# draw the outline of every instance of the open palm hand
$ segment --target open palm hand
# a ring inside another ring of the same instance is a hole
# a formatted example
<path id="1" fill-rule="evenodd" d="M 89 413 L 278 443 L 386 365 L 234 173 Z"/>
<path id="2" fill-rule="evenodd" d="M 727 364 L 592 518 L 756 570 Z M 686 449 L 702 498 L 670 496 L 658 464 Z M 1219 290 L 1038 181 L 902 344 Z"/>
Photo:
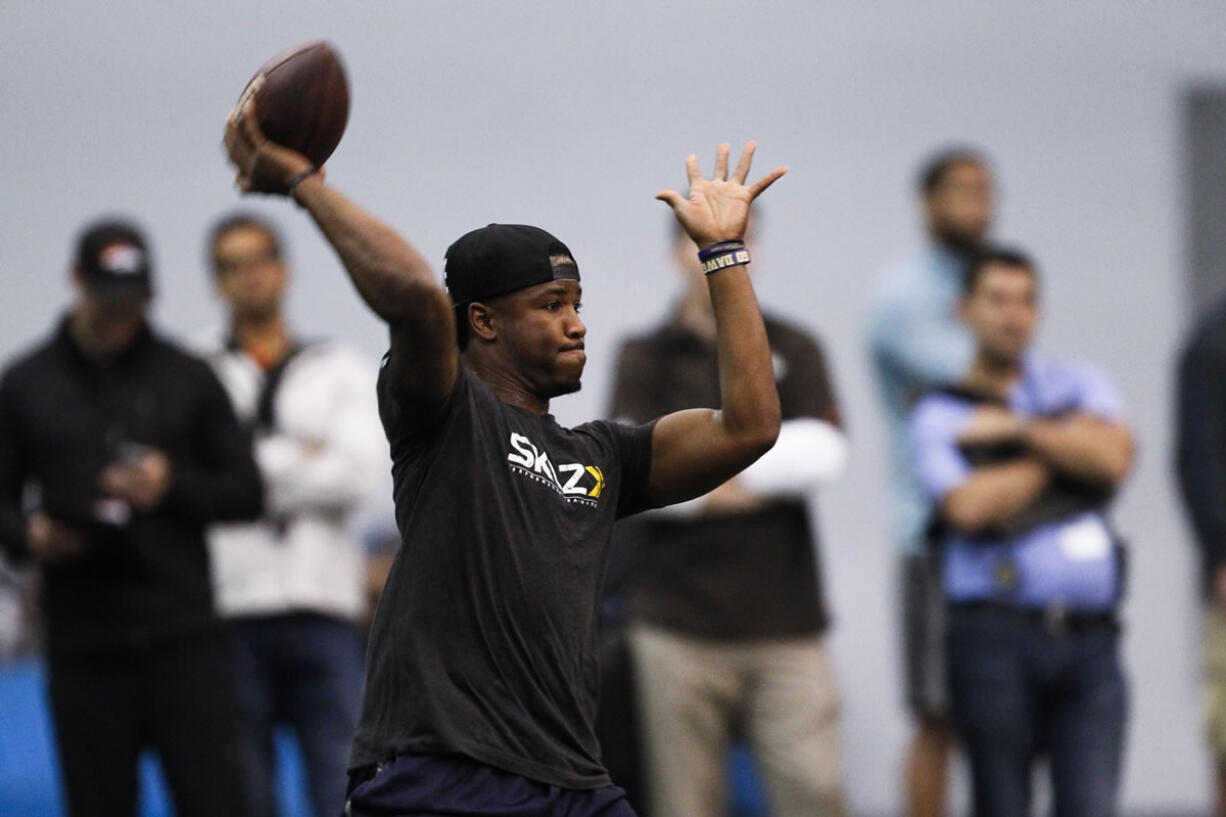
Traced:
<path id="1" fill-rule="evenodd" d="M 754 199 L 786 172 L 786 167 L 778 167 L 753 184 L 747 186 L 746 182 L 757 143 L 749 142 L 743 151 L 730 179 L 728 175 L 729 146 L 726 142 L 719 145 L 712 177 L 708 180 L 702 176 L 697 157 L 694 153 L 687 157 L 687 171 L 690 191 L 686 197 L 673 190 L 663 190 L 655 197 L 669 204 L 679 222 L 700 248 L 724 241 L 741 240 L 745 234 L 750 206 Z"/>

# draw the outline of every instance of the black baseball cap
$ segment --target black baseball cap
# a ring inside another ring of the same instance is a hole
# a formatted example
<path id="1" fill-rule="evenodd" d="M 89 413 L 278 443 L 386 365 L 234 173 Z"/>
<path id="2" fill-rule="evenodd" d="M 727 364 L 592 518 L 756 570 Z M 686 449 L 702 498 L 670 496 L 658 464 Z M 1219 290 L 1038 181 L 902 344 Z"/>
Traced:
<path id="1" fill-rule="evenodd" d="M 108 219 L 93 223 L 85 228 L 78 241 L 76 263 L 86 289 L 94 296 L 106 301 L 120 301 L 146 299 L 153 295 L 151 262 L 146 242 L 140 230 L 128 221 Z"/>
<path id="2" fill-rule="evenodd" d="M 444 270 L 446 287 L 456 305 L 494 297 L 546 282 L 561 279 L 579 280 L 578 267 L 570 250 L 554 236 L 540 228 L 524 225 L 489 224 L 485 227 L 468 232 L 453 243 L 446 252 Z"/>

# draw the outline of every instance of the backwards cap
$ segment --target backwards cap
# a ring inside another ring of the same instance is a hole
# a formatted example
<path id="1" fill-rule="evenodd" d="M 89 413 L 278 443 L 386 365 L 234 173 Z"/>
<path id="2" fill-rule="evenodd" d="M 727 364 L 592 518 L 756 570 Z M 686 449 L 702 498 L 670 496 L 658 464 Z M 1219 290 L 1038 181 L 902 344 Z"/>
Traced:
<path id="1" fill-rule="evenodd" d="M 464 234 L 448 248 L 444 267 L 446 287 L 456 305 L 494 297 L 546 282 L 561 279 L 579 280 L 578 266 L 567 246 L 546 231 L 527 225 L 491 224 Z"/>

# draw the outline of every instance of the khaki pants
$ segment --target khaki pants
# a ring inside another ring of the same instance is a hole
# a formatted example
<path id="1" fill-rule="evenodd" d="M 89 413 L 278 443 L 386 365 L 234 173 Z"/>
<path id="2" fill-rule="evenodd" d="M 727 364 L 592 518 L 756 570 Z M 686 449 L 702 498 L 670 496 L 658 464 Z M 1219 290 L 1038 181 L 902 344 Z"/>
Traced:
<path id="1" fill-rule="evenodd" d="M 726 798 L 726 759 L 731 736 L 745 735 L 762 776 L 772 817 L 840 817 L 845 814 L 838 729 L 839 701 L 834 672 L 820 638 L 728 643 L 697 639 L 638 625 L 630 630 L 630 644 L 634 658 L 647 761 L 652 817 L 716 817 L 724 813 Z"/>
<path id="2" fill-rule="evenodd" d="M 1226 611 L 1216 604 L 1210 603 L 1206 608 L 1204 619 L 1204 694 L 1207 735 L 1215 761 L 1221 766 L 1226 766 Z"/>

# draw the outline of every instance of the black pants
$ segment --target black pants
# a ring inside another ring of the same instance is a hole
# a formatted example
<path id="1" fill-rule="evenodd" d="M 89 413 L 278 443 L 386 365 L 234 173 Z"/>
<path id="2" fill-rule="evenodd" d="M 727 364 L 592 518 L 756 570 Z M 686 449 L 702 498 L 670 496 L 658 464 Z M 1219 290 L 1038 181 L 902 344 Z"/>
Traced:
<path id="1" fill-rule="evenodd" d="M 216 817 L 222 815 L 249 816 L 249 783 L 240 759 L 238 709 L 231 643 L 222 633 L 210 632 L 146 647 L 79 656 L 52 658 L 49 662 L 49 691 L 68 809 L 72 817 L 133 817 L 136 813 L 139 752 L 148 746 L 159 754 L 177 817 Z"/>
<path id="2" fill-rule="evenodd" d="M 601 688 L 595 730 L 601 745 L 602 761 L 613 781 L 625 791 L 627 799 L 636 813 L 642 817 L 655 817 L 647 812 L 646 776 L 643 767 L 643 753 L 639 719 L 639 706 L 635 690 L 633 658 L 629 649 L 624 623 L 618 622 L 605 627 L 601 635 L 600 654 Z"/>

